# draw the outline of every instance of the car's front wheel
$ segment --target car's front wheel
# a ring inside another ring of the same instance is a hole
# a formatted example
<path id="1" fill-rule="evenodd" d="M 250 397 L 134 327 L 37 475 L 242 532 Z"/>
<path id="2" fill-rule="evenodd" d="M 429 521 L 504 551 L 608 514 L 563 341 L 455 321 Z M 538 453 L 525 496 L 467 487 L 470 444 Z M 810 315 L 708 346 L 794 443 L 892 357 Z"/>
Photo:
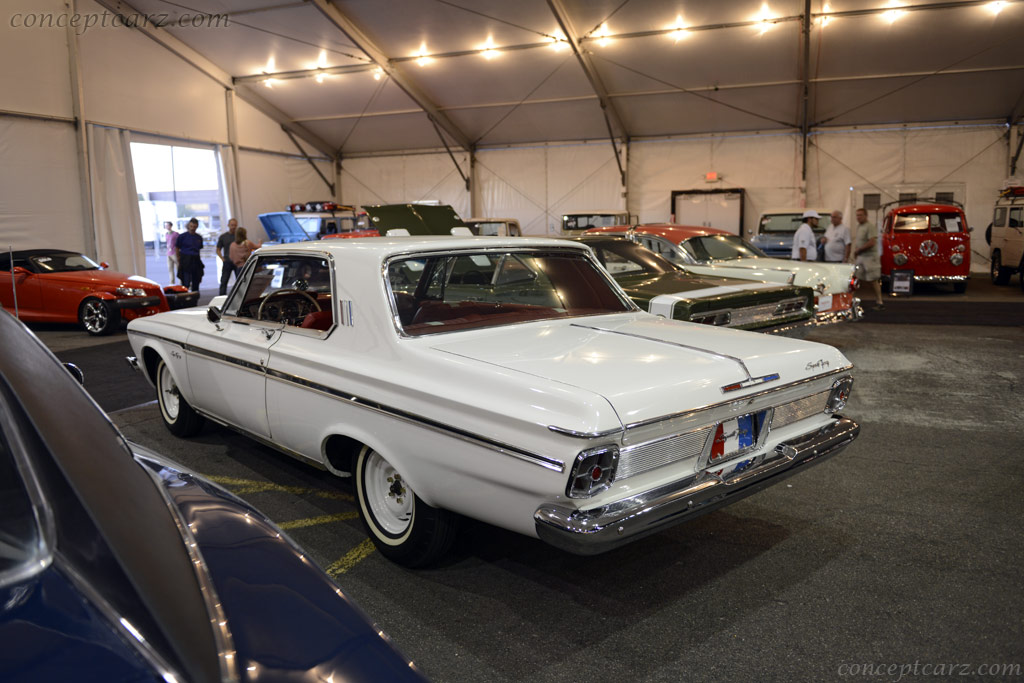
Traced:
<path id="1" fill-rule="evenodd" d="M 156 371 L 156 386 L 161 416 L 166 427 L 174 435 L 180 437 L 188 437 L 197 434 L 203 426 L 204 418 L 193 409 L 181 395 L 167 364 L 161 358 Z"/>
<path id="2" fill-rule="evenodd" d="M 992 283 L 996 285 L 1005 285 L 1009 280 L 1011 273 L 1011 269 L 1004 268 L 1001 263 L 1001 252 L 998 250 L 994 250 L 991 256 L 990 275 Z"/>
<path id="3" fill-rule="evenodd" d="M 79 307 L 78 319 L 83 328 L 92 335 L 106 335 L 111 333 L 120 326 L 121 319 L 120 310 L 106 302 L 93 296 L 84 300 Z"/>
<path id="4" fill-rule="evenodd" d="M 454 513 L 430 506 L 420 499 L 398 471 L 379 454 L 368 447 L 363 447 L 357 458 L 354 477 L 361 516 L 374 546 L 389 560 L 407 567 L 420 567 L 436 562 L 450 549 L 456 535 L 457 517 Z"/>

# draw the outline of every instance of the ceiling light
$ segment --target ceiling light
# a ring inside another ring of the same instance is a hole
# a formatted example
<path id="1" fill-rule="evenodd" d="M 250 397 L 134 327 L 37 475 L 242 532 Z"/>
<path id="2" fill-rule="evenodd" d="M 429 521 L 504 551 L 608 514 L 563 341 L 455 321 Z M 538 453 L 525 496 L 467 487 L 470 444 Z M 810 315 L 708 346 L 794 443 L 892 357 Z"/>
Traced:
<path id="1" fill-rule="evenodd" d="M 320 68 L 327 68 L 327 55 L 325 50 L 321 50 L 318 56 L 318 60 L 317 65 Z"/>
<path id="2" fill-rule="evenodd" d="M 882 17 L 891 24 L 893 23 L 905 13 L 905 11 L 898 9 L 890 9 L 890 10 L 882 13 Z M 899 8 L 903 6 L 894 0 L 890 0 L 889 6 L 893 8 Z"/>
<path id="3" fill-rule="evenodd" d="M 593 35 L 598 39 L 597 44 L 603 48 L 612 42 L 609 36 L 611 35 L 607 23 L 603 23 Z"/>
<path id="4" fill-rule="evenodd" d="M 492 36 L 488 36 L 487 40 L 483 45 L 478 47 L 485 59 L 490 60 L 497 56 L 498 52 L 494 49 L 494 45 Z"/>
<path id="5" fill-rule="evenodd" d="M 263 73 L 271 73 L 275 71 L 275 60 L 273 56 L 269 57 L 265 68 Z"/>
<path id="6" fill-rule="evenodd" d="M 762 35 L 770 29 L 773 25 L 772 20 L 778 18 L 771 10 L 767 3 L 763 3 L 759 13 L 755 18 L 759 31 L 759 35 Z"/>
<path id="7" fill-rule="evenodd" d="M 819 16 L 819 25 L 823 28 L 829 25 L 833 21 L 833 17 L 829 16 Z M 831 13 L 833 11 L 829 3 L 825 3 L 822 8 L 822 14 L 826 15 Z"/>
<path id="8" fill-rule="evenodd" d="M 319 83 L 323 83 L 324 80 L 326 76 L 326 74 L 322 73 L 318 73 L 315 77 L 316 82 Z"/>
<path id="9" fill-rule="evenodd" d="M 688 36 L 688 27 L 681 15 L 677 15 L 676 21 L 673 25 L 669 26 L 670 32 L 668 35 L 672 37 L 676 43 Z"/>
<path id="10" fill-rule="evenodd" d="M 268 78 L 263 81 L 264 86 L 268 88 L 272 88 L 275 81 L 276 80 L 272 78 Z"/>
<path id="11" fill-rule="evenodd" d="M 559 51 L 568 45 L 565 35 L 561 30 L 557 29 L 551 33 L 553 34 L 545 36 L 545 41 L 550 43 L 553 50 Z"/>
<path id="12" fill-rule="evenodd" d="M 994 14 L 992 15 L 997 15 L 1007 6 L 1008 2 L 1001 0 L 997 0 L 989 3 L 985 6 Z"/>
<path id="13" fill-rule="evenodd" d="M 373 71 L 373 77 L 375 81 L 380 81 L 383 76 L 384 72 L 381 67 L 376 67 Z"/>
<path id="14" fill-rule="evenodd" d="M 433 61 L 429 56 L 425 43 L 420 45 L 420 49 L 416 56 L 417 56 L 416 62 L 421 67 Z"/>

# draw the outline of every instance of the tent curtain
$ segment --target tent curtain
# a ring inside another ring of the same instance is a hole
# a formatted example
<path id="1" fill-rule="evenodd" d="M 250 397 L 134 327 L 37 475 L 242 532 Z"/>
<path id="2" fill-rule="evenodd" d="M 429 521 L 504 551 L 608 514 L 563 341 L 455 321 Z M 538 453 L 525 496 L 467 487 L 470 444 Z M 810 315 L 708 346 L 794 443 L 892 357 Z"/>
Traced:
<path id="1" fill-rule="evenodd" d="M 222 225 L 226 227 L 228 219 L 233 218 L 241 220 L 242 211 L 235 157 L 232 147 L 223 145 L 214 145 L 218 161 L 218 169 L 223 210 L 222 215 Z"/>
<path id="2" fill-rule="evenodd" d="M 89 141 L 93 206 L 97 259 L 107 262 L 113 270 L 130 273 L 146 273 L 145 249 L 130 147 L 131 135 L 129 131 L 109 128 L 90 124 L 87 129 Z"/>

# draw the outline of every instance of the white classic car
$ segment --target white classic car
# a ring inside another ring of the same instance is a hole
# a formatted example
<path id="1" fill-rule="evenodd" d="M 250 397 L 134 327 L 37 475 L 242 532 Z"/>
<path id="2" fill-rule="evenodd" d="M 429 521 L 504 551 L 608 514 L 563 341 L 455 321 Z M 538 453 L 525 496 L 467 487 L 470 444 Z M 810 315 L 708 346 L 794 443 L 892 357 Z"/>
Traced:
<path id="1" fill-rule="evenodd" d="M 640 311 L 606 273 L 586 245 L 547 238 L 407 237 L 285 244 L 259 250 L 245 266 L 231 294 L 215 299 L 208 310 L 173 312 L 131 322 L 128 332 L 135 356 L 130 359 L 157 389 L 161 414 L 171 432 L 182 437 L 197 433 L 205 417 L 341 476 L 353 477 L 360 511 L 373 542 L 386 557 L 412 567 L 432 562 L 448 549 L 460 514 L 524 534 L 581 555 L 601 552 L 742 497 L 841 451 L 859 432 L 858 424 L 839 415 L 852 388 L 851 365 L 838 350 L 824 345 L 669 320 Z"/>
<path id="2" fill-rule="evenodd" d="M 819 324 L 860 319 L 863 315 L 863 310 L 855 293 L 857 286 L 853 264 L 831 263 L 812 261 L 804 262 L 766 256 L 754 246 L 731 233 L 715 228 L 666 224 L 650 224 L 635 226 L 619 226 L 595 229 L 587 232 L 630 234 L 640 244 L 689 271 L 697 274 L 809 286 L 815 291 L 816 319 Z"/>

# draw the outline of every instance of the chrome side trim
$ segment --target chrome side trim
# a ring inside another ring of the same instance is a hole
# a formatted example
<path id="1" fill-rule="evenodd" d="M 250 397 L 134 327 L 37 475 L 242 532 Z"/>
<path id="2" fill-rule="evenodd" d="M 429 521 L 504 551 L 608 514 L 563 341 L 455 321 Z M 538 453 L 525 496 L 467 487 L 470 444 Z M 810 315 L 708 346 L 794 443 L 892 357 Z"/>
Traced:
<path id="1" fill-rule="evenodd" d="M 124 641 L 134 646 L 139 655 L 156 671 L 160 679 L 169 683 L 183 683 L 187 680 L 176 670 L 170 666 L 158 652 L 142 637 L 140 633 L 109 604 L 104 597 L 87 582 L 59 552 L 54 559 L 55 566 L 73 583 L 75 587 L 109 622 L 121 635 Z"/>
<path id="2" fill-rule="evenodd" d="M 573 326 L 594 330 L 595 331 L 621 335 L 674 346 L 694 351 L 722 359 L 732 361 L 739 365 L 746 375 L 747 380 L 753 379 L 749 370 L 742 359 L 708 349 L 665 340 L 640 334 L 590 326 L 577 323 L 572 323 Z"/>
<path id="3" fill-rule="evenodd" d="M 217 595 L 213 581 L 191 530 L 182 518 L 180 511 L 169 496 L 158 474 L 145 466 L 143 469 L 153 481 L 154 486 L 160 493 L 177 527 L 183 543 L 193 564 L 193 568 L 210 620 L 211 627 L 217 648 L 222 681 L 238 681 L 237 659 L 232 637 L 222 605 Z"/>
<path id="4" fill-rule="evenodd" d="M 306 388 L 353 405 L 443 433 L 466 442 L 484 446 L 503 454 L 561 473 L 565 472 L 565 462 L 520 449 L 509 444 L 451 426 L 420 415 L 401 410 L 291 374 L 263 367 L 258 365 L 189 345 L 181 345 L 187 351 L 265 375 L 269 378 Z M 294 457 L 314 463 L 320 467 L 324 466 L 319 461 L 276 444 L 235 425 L 226 422 L 197 409 L 202 414 L 217 423 L 244 433 L 258 441 Z M 164 339 L 155 335 L 146 335 L 155 339 Z M 622 431 L 617 429 L 607 433 L 612 434 Z"/>
<path id="5" fill-rule="evenodd" d="M 207 350 L 190 344 L 181 346 L 185 351 L 192 354 L 203 357 L 216 362 L 239 367 L 245 370 L 259 374 L 265 374 L 265 368 L 261 365 L 247 361 L 231 356 Z"/>
<path id="6" fill-rule="evenodd" d="M 735 383 L 721 387 L 721 392 L 726 393 L 770 382 L 779 380 L 781 376 L 777 373 L 749 379 L 741 382 Z"/>
<path id="7" fill-rule="evenodd" d="M 969 277 L 968 275 L 960 276 L 920 276 L 914 275 L 913 280 L 919 282 L 958 282 L 967 281 Z"/>
<path id="8" fill-rule="evenodd" d="M 762 455 L 766 459 L 749 469 L 725 478 L 711 477 L 701 473 L 592 509 L 573 508 L 559 503 L 544 504 L 534 514 L 536 535 L 545 542 L 575 554 L 590 555 L 607 551 L 741 499 L 839 453 L 857 438 L 860 425 L 846 418 L 839 418 L 817 430 L 778 445 L 774 451 Z"/>
<path id="9" fill-rule="evenodd" d="M 597 439 L 621 433 L 623 428 L 619 427 L 599 432 L 582 432 L 568 429 L 553 425 L 548 425 L 547 430 L 574 438 L 587 439 Z"/>
<path id="10" fill-rule="evenodd" d="M 135 330 L 129 330 L 128 333 L 129 337 L 133 335 L 156 340 L 175 345 L 183 349 L 186 347 L 185 343 L 166 337 L 146 332 Z"/>
<path id="11" fill-rule="evenodd" d="M 269 378 L 300 386 L 365 409 L 439 432 L 466 442 L 484 446 L 508 456 L 515 457 L 560 473 L 565 472 L 565 464 L 561 461 L 520 449 L 509 444 L 476 434 L 418 415 L 387 406 L 293 375 L 268 368 L 267 373 Z"/>

